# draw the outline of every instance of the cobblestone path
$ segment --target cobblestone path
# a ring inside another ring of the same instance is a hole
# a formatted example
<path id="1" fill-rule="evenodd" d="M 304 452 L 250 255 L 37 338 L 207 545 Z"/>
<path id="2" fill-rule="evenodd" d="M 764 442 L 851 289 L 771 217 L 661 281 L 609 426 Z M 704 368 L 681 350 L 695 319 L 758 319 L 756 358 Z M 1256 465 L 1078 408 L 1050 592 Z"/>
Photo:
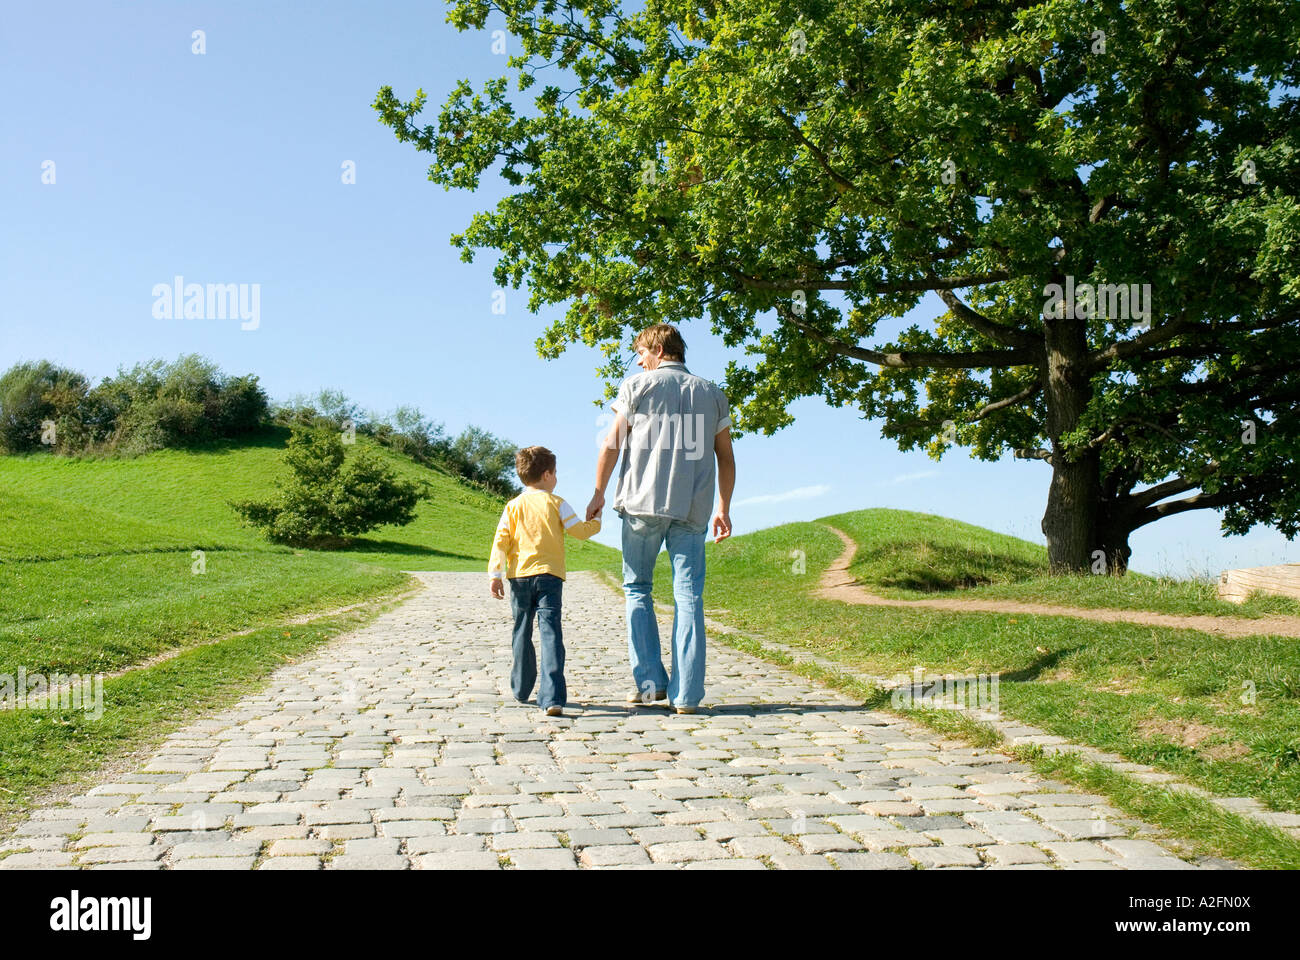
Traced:
<path id="1" fill-rule="evenodd" d="M 1152 840 L 1153 831 L 1095 797 L 1042 779 L 1004 755 L 949 742 L 903 719 L 864 709 L 839 693 L 720 644 L 710 644 L 707 696 L 699 715 L 677 717 L 661 706 L 630 705 L 622 599 L 592 574 L 572 573 L 563 593 L 570 705 L 564 718 L 546 718 L 534 704 L 518 705 L 509 694 L 509 604 L 491 599 L 479 573 L 423 573 L 426 589 L 400 607 L 274 674 L 261 692 L 176 733 L 137 770 L 29 817 L 0 847 L 0 869 L 52 867 L 171 869 L 373 869 L 646 867 L 666 869 L 1199 868 L 1229 866 L 1221 861 L 1186 862 Z"/>

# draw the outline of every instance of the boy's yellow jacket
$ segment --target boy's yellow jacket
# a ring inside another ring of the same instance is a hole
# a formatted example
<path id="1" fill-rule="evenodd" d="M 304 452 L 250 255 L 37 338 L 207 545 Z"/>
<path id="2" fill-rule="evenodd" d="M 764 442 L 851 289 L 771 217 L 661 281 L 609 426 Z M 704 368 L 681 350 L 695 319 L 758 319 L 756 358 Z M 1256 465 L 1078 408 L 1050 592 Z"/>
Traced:
<path id="1" fill-rule="evenodd" d="M 489 572 L 495 579 L 504 575 L 511 579 L 546 573 L 565 579 L 565 534 L 586 540 L 600 530 L 600 518 L 582 522 L 572 507 L 562 497 L 537 489 L 527 489 L 506 504 L 496 530 L 489 563 Z"/>

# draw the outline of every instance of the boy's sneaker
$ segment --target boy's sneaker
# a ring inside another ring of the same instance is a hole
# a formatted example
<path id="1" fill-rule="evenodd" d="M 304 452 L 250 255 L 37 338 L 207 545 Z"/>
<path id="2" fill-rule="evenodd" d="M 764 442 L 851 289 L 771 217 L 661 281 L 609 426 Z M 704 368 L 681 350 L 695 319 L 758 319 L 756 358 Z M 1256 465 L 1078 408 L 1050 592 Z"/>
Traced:
<path id="1" fill-rule="evenodd" d="M 558 705 L 546 708 L 545 713 L 547 717 L 556 717 L 563 716 L 563 707 Z"/>
<path id="2" fill-rule="evenodd" d="M 642 691 L 634 690 L 628 693 L 626 699 L 627 703 L 647 703 L 652 701 L 645 699 L 645 695 Z M 667 690 L 656 690 L 653 697 L 653 701 L 664 700 L 667 699 Z"/>

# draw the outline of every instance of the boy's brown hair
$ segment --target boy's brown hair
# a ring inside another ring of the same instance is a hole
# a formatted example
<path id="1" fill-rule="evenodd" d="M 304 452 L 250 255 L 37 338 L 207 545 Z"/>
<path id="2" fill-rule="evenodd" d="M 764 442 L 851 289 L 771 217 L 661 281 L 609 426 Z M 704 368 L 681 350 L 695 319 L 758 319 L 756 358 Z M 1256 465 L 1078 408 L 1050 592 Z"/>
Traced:
<path id="1" fill-rule="evenodd" d="M 521 480 L 526 485 L 532 485 L 538 482 L 545 473 L 556 468 L 556 456 L 548 449 L 541 446 L 531 446 L 520 449 L 516 455 L 516 470 Z"/>
<path id="2" fill-rule="evenodd" d="M 643 329 L 638 335 L 633 345 L 635 349 L 643 346 L 652 352 L 659 346 L 663 345 L 663 359 L 668 360 L 675 360 L 684 362 L 686 347 L 683 339 L 678 329 L 673 324 L 661 323 Z"/>

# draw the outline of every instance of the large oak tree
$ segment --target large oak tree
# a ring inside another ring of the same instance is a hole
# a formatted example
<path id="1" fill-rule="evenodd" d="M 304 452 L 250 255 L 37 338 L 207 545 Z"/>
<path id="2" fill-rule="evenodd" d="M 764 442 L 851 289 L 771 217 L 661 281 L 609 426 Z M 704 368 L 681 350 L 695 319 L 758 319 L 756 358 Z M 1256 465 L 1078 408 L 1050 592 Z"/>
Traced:
<path id="1" fill-rule="evenodd" d="M 1294 483 L 1300 436 L 1300 102 L 1300 5 L 1291 0 L 1050 0 L 1046 2 L 869 0 L 681 2 L 652 0 L 633 12 L 615 0 L 570 3 L 458 0 L 448 19 L 464 31 L 504 22 L 512 48 L 506 76 L 451 91 L 434 124 L 418 125 L 424 91 L 405 102 L 384 86 L 374 106 L 400 139 L 434 155 L 428 178 L 448 188 L 476 189 L 484 172 L 496 168 L 514 191 L 452 238 L 467 261 L 478 248 L 497 250 L 496 282 L 530 289 L 529 305 L 570 304 L 537 344 L 546 357 L 577 341 L 605 349 L 607 386 L 620 376 L 628 333 L 652 322 L 708 317 L 712 330 L 751 359 L 729 364 L 725 381 L 739 428 L 771 432 L 791 423 L 790 402 L 807 395 L 859 409 L 905 450 L 924 446 L 936 457 L 954 443 L 989 461 L 1012 453 L 1051 466 L 1044 530 L 1053 572 L 1127 569 L 1131 531 L 1181 511 L 1218 508 L 1230 534 L 1266 522 L 1292 537 L 1300 527 L 1300 484 Z M 896 330 L 927 293 L 938 296 L 937 317 Z"/>

